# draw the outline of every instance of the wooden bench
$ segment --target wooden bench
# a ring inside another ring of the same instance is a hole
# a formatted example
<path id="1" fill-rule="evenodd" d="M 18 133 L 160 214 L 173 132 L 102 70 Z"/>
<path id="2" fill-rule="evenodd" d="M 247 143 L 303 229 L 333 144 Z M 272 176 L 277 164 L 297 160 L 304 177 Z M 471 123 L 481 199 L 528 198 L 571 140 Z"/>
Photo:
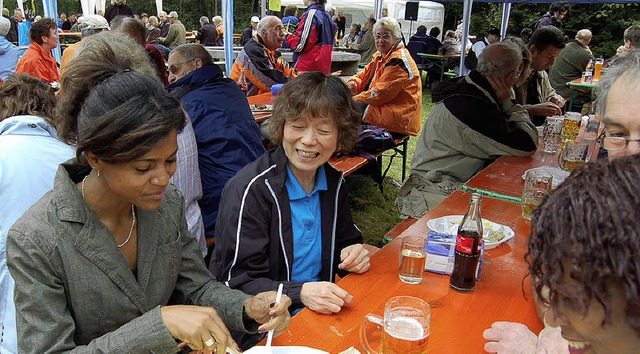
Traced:
<path id="1" fill-rule="evenodd" d="M 341 171 L 347 176 L 356 171 L 364 167 L 368 169 L 365 173 L 371 176 L 378 185 L 382 194 L 383 191 L 383 181 L 387 174 L 395 157 L 402 157 L 402 182 L 406 177 L 407 145 L 409 138 L 407 135 L 394 134 L 395 142 L 394 147 L 372 155 L 377 159 L 373 160 L 369 160 L 361 156 L 344 156 L 331 158 L 329 162 L 333 167 Z M 384 163 L 383 158 L 389 158 L 386 168 L 382 168 Z"/>

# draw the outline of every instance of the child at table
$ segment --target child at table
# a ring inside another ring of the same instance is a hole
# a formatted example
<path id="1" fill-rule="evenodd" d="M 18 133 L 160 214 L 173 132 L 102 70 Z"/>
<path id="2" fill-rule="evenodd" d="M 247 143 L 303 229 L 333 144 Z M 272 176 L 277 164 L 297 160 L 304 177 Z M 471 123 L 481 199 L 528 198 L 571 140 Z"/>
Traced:
<path id="1" fill-rule="evenodd" d="M 636 253 L 640 248 L 640 236 L 637 212 L 640 208 L 640 154 L 619 158 L 609 163 L 588 164 L 572 173 L 557 189 L 550 194 L 534 212 L 528 252 L 526 256 L 536 295 L 541 305 L 547 308 L 541 316 L 547 326 L 538 337 L 520 323 L 497 322 L 484 332 L 486 351 L 492 353 L 533 353 L 537 352 L 560 353 L 636 353 L 640 345 L 640 259 Z"/>

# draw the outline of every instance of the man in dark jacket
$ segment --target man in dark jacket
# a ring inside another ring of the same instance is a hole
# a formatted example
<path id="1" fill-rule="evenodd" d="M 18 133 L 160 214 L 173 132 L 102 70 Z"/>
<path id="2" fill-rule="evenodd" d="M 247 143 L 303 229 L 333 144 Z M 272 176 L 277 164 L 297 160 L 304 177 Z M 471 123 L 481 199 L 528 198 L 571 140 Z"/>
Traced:
<path id="1" fill-rule="evenodd" d="M 550 5 L 549 11 L 542 16 L 537 22 L 534 29 L 535 30 L 545 26 L 553 26 L 561 29 L 563 19 L 566 17 L 570 9 L 570 5 L 565 1 L 559 1 L 561 2 L 556 2 Z"/>
<path id="2" fill-rule="evenodd" d="M 225 183 L 247 164 L 253 161 L 265 152 L 262 142 L 259 128 L 253 117 L 252 113 L 243 93 L 234 81 L 225 77 L 204 47 L 199 44 L 185 44 L 174 49 L 169 56 L 169 85 L 167 89 L 172 95 L 181 101 L 182 105 L 193 124 L 198 150 L 198 160 L 202 180 L 203 196 L 200 202 L 209 249 L 213 244 L 213 239 L 220 198 Z"/>
<path id="3" fill-rule="evenodd" d="M 196 40 L 199 40 L 203 46 L 215 46 L 217 41 L 218 34 L 216 29 L 209 21 L 208 17 L 204 16 L 200 17 L 200 22 L 201 28 L 197 32 L 195 36 Z"/>
<path id="4" fill-rule="evenodd" d="M 260 20 L 258 16 L 253 16 L 251 19 L 251 25 L 244 30 L 242 34 L 241 39 L 240 41 L 242 46 L 243 46 L 249 42 L 257 33 L 257 27 Z"/>
<path id="5" fill-rule="evenodd" d="M 576 35 L 574 40 L 570 41 L 560 53 L 550 70 L 549 77 L 551 85 L 556 91 L 560 95 L 567 98 L 571 96 L 571 90 L 566 84 L 568 82 L 581 77 L 582 73 L 585 69 L 591 59 L 594 59 L 593 55 L 589 48 L 589 44 L 592 37 L 591 31 L 587 29 L 581 29 Z M 589 94 L 585 95 L 581 93 L 580 95 L 583 100 L 589 98 Z"/>
<path id="6" fill-rule="evenodd" d="M 133 17 L 133 12 L 131 8 L 126 4 L 126 0 L 112 0 L 110 6 L 106 9 L 104 18 L 105 17 L 109 23 L 115 18 L 119 16 Z"/>
<path id="7" fill-rule="evenodd" d="M 14 44 L 18 44 L 18 27 L 17 22 L 13 19 L 9 17 L 9 10 L 3 7 L 2 12 L 2 16 L 6 18 L 10 21 L 10 28 L 8 32 L 5 37 L 8 41 Z"/>

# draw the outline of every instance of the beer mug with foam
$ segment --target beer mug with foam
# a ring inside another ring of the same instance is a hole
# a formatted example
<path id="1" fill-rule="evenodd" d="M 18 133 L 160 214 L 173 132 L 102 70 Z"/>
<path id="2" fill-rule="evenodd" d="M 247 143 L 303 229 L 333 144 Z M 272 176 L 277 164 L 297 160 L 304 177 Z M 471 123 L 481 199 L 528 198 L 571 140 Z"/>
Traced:
<path id="1" fill-rule="evenodd" d="M 360 336 L 362 344 L 368 353 L 390 354 L 394 353 L 417 354 L 427 353 L 427 348 L 430 329 L 430 322 L 431 308 L 429 304 L 421 299 L 409 296 L 397 296 L 388 300 L 385 305 L 385 310 L 383 318 L 373 314 L 369 314 L 364 317 L 361 327 Z M 368 326 L 372 323 L 376 326 Z"/>

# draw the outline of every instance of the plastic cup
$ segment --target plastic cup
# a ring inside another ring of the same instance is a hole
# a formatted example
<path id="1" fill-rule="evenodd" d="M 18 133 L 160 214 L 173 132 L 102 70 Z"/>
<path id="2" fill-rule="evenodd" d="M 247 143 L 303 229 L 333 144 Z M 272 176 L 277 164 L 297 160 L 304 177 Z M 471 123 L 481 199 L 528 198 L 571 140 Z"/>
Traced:
<path id="1" fill-rule="evenodd" d="M 415 236 L 405 236 L 402 240 L 400 255 L 400 267 L 399 276 L 401 281 L 408 284 L 418 284 L 422 282 L 423 275 L 425 271 L 426 257 L 426 252 L 424 248 L 426 243 L 426 239 Z"/>

